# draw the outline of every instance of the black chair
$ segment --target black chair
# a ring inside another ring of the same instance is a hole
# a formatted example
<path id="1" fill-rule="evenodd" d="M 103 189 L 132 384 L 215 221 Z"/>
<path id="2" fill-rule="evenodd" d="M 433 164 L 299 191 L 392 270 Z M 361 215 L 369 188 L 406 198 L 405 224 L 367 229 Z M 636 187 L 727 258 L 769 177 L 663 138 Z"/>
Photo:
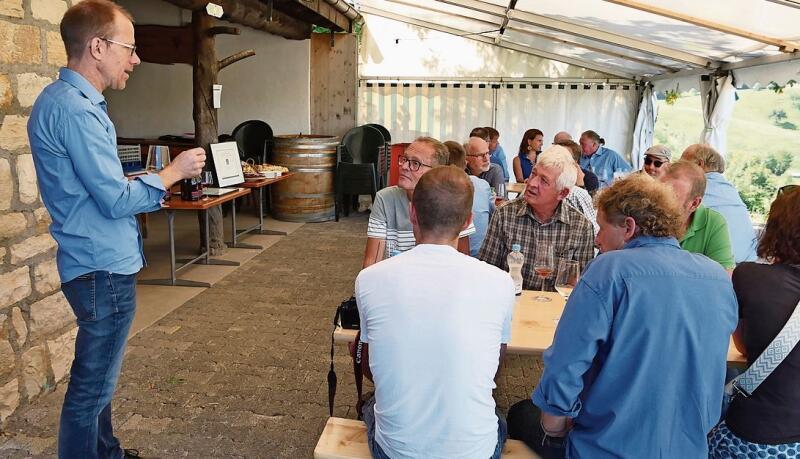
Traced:
<path id="1" fill-rule="evenodd" d="M 383 126 L 376 123 L 371 123 L 366 125 L 379 130 L 384 138 L 384 148 L 381 150 L 379 158 L 379 167 L 378 167 L 380 178 L 381 188 L 388 186 L 391 156 L 391 133 Z"/>
<path id="2" fill-rule="evenodd" d="M 258 164 L 266 163 L 271 154 L 273 138 L 273 129 L 266 123 L 259 120 L 249 120 L 238 125 L 233 131 L 231 135 L 236 142 L 239 150 L 240 158 L 244 161 L 251 159 Z"/>
<path id="3" fill-rule="evenodd" d="M 342 210 L 348 215 L 352 202 L 352 197 L 364 194 L 369 194 L 374 198 L 379 188 L 379 170 L 380 152 L 385 146 L 384 137 L 378 129 L 366 125 L 351 129 L 345 134 L 337 150 L 336 189 L 336 203 L 335 217 L 337 221 Z"/>

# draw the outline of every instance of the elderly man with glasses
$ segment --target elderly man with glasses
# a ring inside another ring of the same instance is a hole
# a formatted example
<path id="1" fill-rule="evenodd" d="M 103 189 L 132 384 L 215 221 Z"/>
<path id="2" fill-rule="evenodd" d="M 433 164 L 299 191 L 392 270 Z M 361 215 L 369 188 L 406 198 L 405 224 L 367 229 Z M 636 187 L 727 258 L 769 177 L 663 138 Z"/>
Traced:
<path id="1" fill-rule="evenodd" d="M 432 137 L 419 137 L 409 145 L 403 154 L 398 157 L 399 175 L 398 185 L 382 189 L 376 194 L 368 224 L 367 237 L 363 266 L 364 268 L 393 255 L 413 248 L 417 244 L 409 216 L 409 204 L 413 197 L 414 190 L 420 178 L 434 167 L 448 165 L 449 151 L 445 145 Z M 469 236 L 475 232 L 475 226 L 471 224 L 459 235 L 458 250 L 469 255 Z"/>
<path id="2" fill-rule="evenodd" d="M 68 8 L 59 26 L 67 55 L 67 66 L 61 69 L 57 80 L 45 88 L 35 102 L 28 125 L 28 131 L 41 197 L 53 221 L 49 230 L 58 244 L 57 261 L 62 290 L 78 321 L 75 353 L 60 419 L 58 454 L 61 458 L 106 458 L 137 457 L 135 450 L 122 450 L 112 428 L 111 403 L 121 368 L 128 334 L 136 308 L 136 274 L 143 266 L 144 258 L 135 215 L 160 209 L 165 190 L 182 179 L 198 175 L 206 161 L 203 148 L 186 150 L 158 174 L 148 174 L 129 180 L 125 177 L 117 153 L 115 128 L 107 113 L 107 105 L 102 92 L 109 88 L 123 90 L 135 66 L 139 64 L 131 16 L 117 4 L 103 0 L 86 0 Z"/>
<path id="3" fill-rule="evenodd" d="M 476 176 L 488 182 L 495 191 L 499 190 L 502 185 L 506 183 L 501 167 L 496 164 L 490 162 L 491 154 L 489 148 L 489 143 L 480 137 L 471 136 L 465 145 L 467 164 L 465 171 L 470 175 Z"/>

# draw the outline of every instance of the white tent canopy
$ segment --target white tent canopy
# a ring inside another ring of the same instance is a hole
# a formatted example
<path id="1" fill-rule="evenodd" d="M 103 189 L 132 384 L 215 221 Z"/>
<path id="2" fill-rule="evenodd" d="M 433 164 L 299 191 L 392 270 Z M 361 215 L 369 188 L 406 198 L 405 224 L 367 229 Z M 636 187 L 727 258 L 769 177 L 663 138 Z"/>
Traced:
<path id="1" fill-rule="evenodd" d="M 634 132 L 652 132 L 652 126 L 636 125 L 644 82 L 653 82 L 656 92 L 668 89 L 701 89 L 700 75 L 709 75 L 715 80 L 732 72 L 735 86 L 800 81 L 800 1 L 788 0 L 417 0 L 361 0 L 356 4 L 366 19 L 360 66 L 361 84 L 359 121 L 384 123 L 406 141 L 410 135 L 424 132 L 429 127 L 416 121 L 430 118 L 442 136 L 466 135 L 461 131 L 449 133 L 434 107 L 444 106 L 466 126 L 490 124 L 505 134 L 507 155 L 514 156 L 510 143 L 517 141 L 526 128 L 550 125 L 576 133 L 583 129 L 597 129 L 622 154 L 641 154 L 649 136 L 634 138 Z M 454 111 L 448 95 L 458 82 L 485 84 L 480 105 L 470 109 L 492 111 L 491 116 Z M 415 108 L 423 105 L 429 113 L 409 112 L 392 115 L 385 102 L 407 94 L 391 90 L 409 84 L 418 99 L 414 99 Z M 554 92 L 531 92 L 535 85 L 549 83 Z M 630 85 L 634 91 L 621 91 L 622 85 Z M 554 133 L 545 130 L 546 140 Z"/>

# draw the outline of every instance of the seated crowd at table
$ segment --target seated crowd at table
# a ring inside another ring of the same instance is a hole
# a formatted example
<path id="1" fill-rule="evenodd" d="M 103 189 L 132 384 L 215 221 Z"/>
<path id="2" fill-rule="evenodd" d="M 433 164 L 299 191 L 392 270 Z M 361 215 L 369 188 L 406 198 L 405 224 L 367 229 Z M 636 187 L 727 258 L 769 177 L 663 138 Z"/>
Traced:
<path id="1" fill-rule="evenodd" d="M 594 131 L 585 131 L 575 143 L 568 132 L 559 132 L 542 152 L 543 132 L 535 128 L 525 132 L 511 172 L 525 190 L 509 202 L 500 192 L 510 176 L 496 129 L 474 128 L 465 143 L 419 137 L 399 156 L 399 184 L 379 191 L 370 214 L 363 269 L 354 283 L 360 316 L 361 363 L 376 389 L 362 407 L 372 457 L 500 457 L 506 437 L 522 440 L 542 457 L 797 457 L 800 453 L 800 353 L 794 349 L 754 393 L 734 398 L 726 412 L 723 408 L 723 387 L 736 371 L 725 367 L 731 338 L 751 366 L 788 321 L 800 298 L 800 189 L 794 185 L 782 187 L 771 207 L 763 233 L 758 239 L 745 206 L 734 187 L 724 178 L 725 159 L 709 145 L 689 145 L 677 161 L 666 146 L 656 145 L 645 151 L 642 170 L 636 171 Z M 496 407 L 492 393 L 510 339 L 515 290 L 506 258 L 516 245 L 525 257 L 522 272 L 524 290 L 554 291 L 557 265 L 563 259 L 577 262 L 582 273 L 558 321 L 553 343 L 543 354 L 544 371 L 530 398 L 511 405 L 506 419 Z M 539 254 L 551 249 L 556 263 L 547 270 L 536 269 Z"/>

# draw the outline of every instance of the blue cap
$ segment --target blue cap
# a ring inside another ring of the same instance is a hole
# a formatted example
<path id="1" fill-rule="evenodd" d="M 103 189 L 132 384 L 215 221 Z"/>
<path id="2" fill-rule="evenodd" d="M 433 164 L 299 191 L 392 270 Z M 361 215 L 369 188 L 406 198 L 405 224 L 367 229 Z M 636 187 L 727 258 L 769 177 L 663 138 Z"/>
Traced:
<path id="1" fill-rule="evenodd" d="M 513 244 L 512 247 L 512 251 L 518 252 L 521 251 L 521 245 L 519 244 Z"/>

